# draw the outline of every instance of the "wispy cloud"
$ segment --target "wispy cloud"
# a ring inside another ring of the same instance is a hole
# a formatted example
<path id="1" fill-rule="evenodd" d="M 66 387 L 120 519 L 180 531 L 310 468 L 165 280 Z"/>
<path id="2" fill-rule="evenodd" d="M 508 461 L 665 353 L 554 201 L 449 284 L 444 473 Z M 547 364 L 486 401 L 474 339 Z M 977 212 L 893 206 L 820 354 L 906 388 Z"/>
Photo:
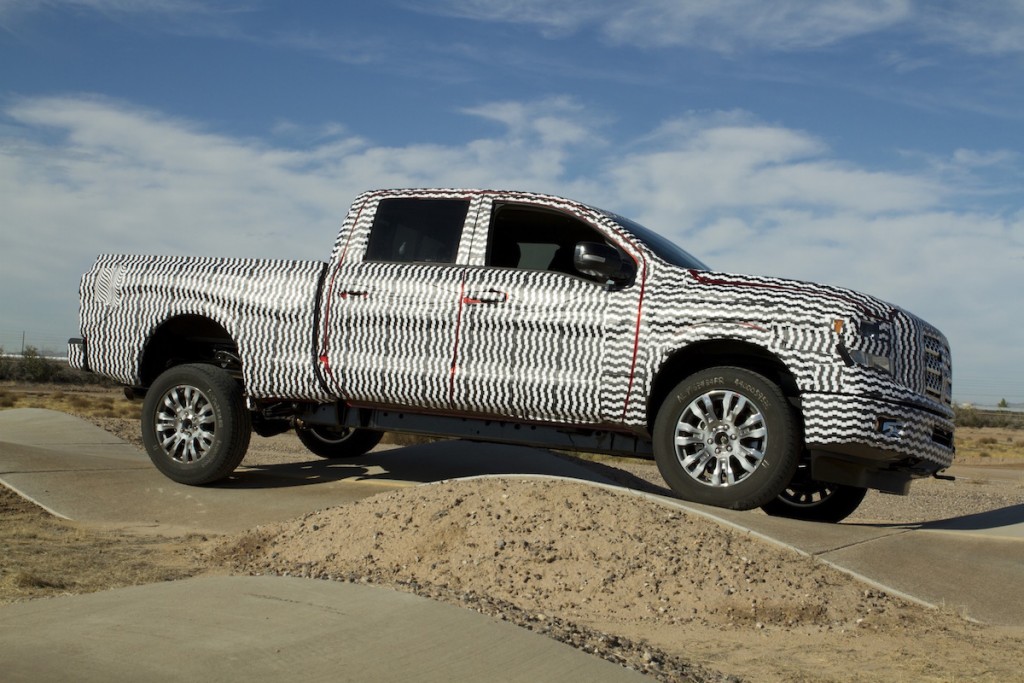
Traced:
<path id="1" fill-rule="evenodd" d="M 227 2 L 214 3 L 197 0 L 0 0 L 0 23 L 40 12 L 67 11 L 91 11 L 107 15 L 154 15 L 209 14 L 229 9 L 233 6 Z"/>
<path id="2" fill-rule="evenodd" d="M 1024 52 L 1024 5 L 1018 0 L 944 0 L 938 3 L 921 0 L 780 0 L 718 0 L 714 2 L 683 2 L 679 0 L 560 0 L 395 0 L 396 4 L 418 12 L 481 22 L 518 24 L 535 27 L 543 36 L 554 39 L 585 31 L 594 31 L 613 44 L 645 48 L 690 47 L 728 54 L 762 51 L 790 52 L 821 48 L 862 36 L 893 30 L 903 31 L 909 44 L 940 44 L 978 55 L 1014 55 Z M 247 32 L 232 16 L 267 9 L 267 0 L 0 0 L 0 26 L 12 31 L 19 21 L 36 14 L 62 12 L 92 12 L 110 17 L 158 21 L 169 32 L 240 38 L 320 53 L 329 58 L 358 63 L 384 48 L 365 36 L 348 35 L 339 41 L 315 26 L 258 36 Z M 934 64 L 931 58 L 889 51 L 885 58 L 903 73 Z"/>
<path id="3" fill-rule="evenodd" d="M 579 0 L 553 4 L 544 0 L 448 0 L 438 3 L 415 3 L 417 9 L 474 20 L 535 25 L 549 37 L 556 37 L 587 28 L 595 28 L 615 43 L 642 46 L 692 46 L 728 53 L 752 49 L 791 50 L 819 47 L 896 25 L 911 16 L 910 0 L 825 0 L 809 3 L 798 0 L 784 0 L 767 3 L 756 0 L 726 0 L 702 3 L 673 0 L 649 0 L 639 3 L 628 0 Z"/>
<path id="4" fill-rule="evenodd" d="M 478 21 L 516 23 L 537 26 L 545 35 L 556 37 L 575 32 L 587 24 L 603 22 L 611 12 L 624 5 L 618 0 L 566 0 L 556 3 L 545 0 L 443 0 L 436 2 L 425 0 L 408 0 L 403 4 L 422 12 Z"/>
<path id="5" fill-rule="evenodd" d="M 867 220 L 880 215 L 925 211 L 940 206 L 945 189 L 933 176 L 868 170 L 832 157 L 826 143 L 806 132 L 762 123 L 743 111 L 684 116 L 665 123 L 638 143 L 637 148 L 608 165 L 606 170 L 608 190 L 629 206 L 633 214 L 652 224 L 676 229 L 676 238 L 705 240 L 708 226 L 715 226 L 717 237 L 700 249 L 713 261 L 723 258 L 741 268 L 769 273 L 773 263 L 744 260 L 745 243 L 732 249 L 716 230 L 723 226 L 739 234 L 759 232 L 759 237 L 747 243 L 760 245 L 749 253 L 755 256 L 765 240 L 777 234 L 779 226 L 767 216 L 788 214 L 824 217 L 841 214 Z"/>
<path id="6" fill-rule="evenodd" d="M 949 0 L 945 2 L 920 2 L 918 8 L 918 23 L 927 40 L 948 44 L 967 52 L 985 55 L 1014 55 L 1024 52 L 1024 4 L 1018 0 L 987 0 L 983 2 L 972 0 Z"/>
<path id="7" fill-rule="evenodd" d="M 988 55 L 1015 54 L 1024 51 L 1024 5 L 1018 0 L 945 0 L 938 2 L 919 0 L 821 0 L 813 3 L 802 0 L 721 0 L 714 2 L 682 2 L 678 0 L 569 0 L 555 4 L 544 0 L 443 0 L 436 2 L 409 0 L 406 4 L 421 11 L 478 21 L 533 25 L 547 37 L 556 38 L 584 30 L 595 30 L 614 43 L 644 47 L 695 47 L 728 54 L 753 51 L 793 51 L 821 48 L 853 38 L 889 30 L 901 30 L 915 43 L 943 43 L 965 52 Z M 929 59 L 890 54 L 899 69 L 917 69 L 932 64 Z"/>
<path id="8" fill-rule="evenodd" d="M 826 0 L 812 3 L 790 0 L 766 3 L 758 0 L 728 0 L 712 3 L 683 3 L 669 0 L 644 3 L 630 3 L 629 9 L 608 18 L 604 27 L 608 35 L 617 42 L 666 46 L 685 45 L 706 48 L 725 53 L 755 49 L 788 51 L 822 47 L 853 37 L 891 27 L 907 19 L 910 14 L 909 0 Z"/>
<path id="9" fill-rule="evenodd" d="M 329 35 L 313 28 L 302 30 L 283 30 L 265 36 L 238 33 L 235 37 L 245 41 L 317 54 L 331 60 L 349 64 L 367 64 L 380 61 L 381 56 L 392 52 L 393 48 L 379 39 L 365 36 L 358 36 L 353 33 Z"/>
<path id="10" fill-rule="evenodd" d="M 46 16 L 63 13 L 91 13 L 121 22 L 134 22 L 156 28 L 167 33 L 212 36 L 226 38 L 235 36 L 239 30 L 233 20 L 234 15 L 251 11 L 255 0 L 0 0 L 0 28 L 16 34 L 24 23 L 39 15 Z"/>
<path id="11" fill-rule="evenodd" d="M 207 11 L 211 4 L 192 0 L 0 0 L 0 13 L 19 11 L 36 11 L 59 8 L 86 9 L 102 12 L 147 13 L 160 13 L 186 11 Z"/>

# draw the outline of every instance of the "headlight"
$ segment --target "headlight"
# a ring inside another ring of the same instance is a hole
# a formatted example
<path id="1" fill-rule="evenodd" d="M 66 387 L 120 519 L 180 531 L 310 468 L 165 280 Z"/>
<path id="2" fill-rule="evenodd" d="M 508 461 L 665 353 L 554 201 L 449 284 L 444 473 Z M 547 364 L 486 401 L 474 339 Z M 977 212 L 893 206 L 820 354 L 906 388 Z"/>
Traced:
<path id="1" fill-rule="evenodd" d="M 864 366 L 878 369 L 890 374 L 892 373 L 892 364 L 890 358 L 887 356 L 875 354 L 860 350 L 848 350 L 847 354 L 854 363 Z"/>
<path id="2" fill-rule="evenodd" d="M 893 364 L 889 351 L 889 324 L 883 320 L 872 319 L 865 321 L 858 321 L 851 326 L 856 330 L 855 336 L 850 340 L 852 345 L 866 347 L 871 350 L 859 349 L 848 349 L 846 339 L 841 340 L 838 346 L 839 354 L 849 366 L 858 365 L 883 371 L 891 375 L 893 371 Z M 833 321 L 833 329 L 841 335 L 848 329 L 845 320 L 838 319 Z"/>

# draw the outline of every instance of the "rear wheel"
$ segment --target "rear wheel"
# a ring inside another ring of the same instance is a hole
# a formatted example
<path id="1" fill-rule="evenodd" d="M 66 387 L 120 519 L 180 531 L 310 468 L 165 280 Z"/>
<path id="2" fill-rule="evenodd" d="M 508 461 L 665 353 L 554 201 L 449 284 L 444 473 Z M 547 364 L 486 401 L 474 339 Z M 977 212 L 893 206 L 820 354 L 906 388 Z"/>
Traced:
<path id="1" fill-rule="evenodd" d="M 867 492 L 867 488 L 815 481 L 806 476 L 801 476 L 802 467 L 796 478 L 775 499 L 763 505 L 762 509 L 769 515 L 811 521 L 835 523 L 844 519 L 854 512 L 862 502 Z"/>
<path id="2" fill-rule="evenodd" d="M 297 435 L 305 447 L 314 454 L 324 458 L 335 459 L 354 458 L 362 455 L 369 451 L 379 443 L 383 436 L 383 432 L 362 429 L 348 428 L 332 428 L 319 425 L 295 428 Z"/>
<path id="3" fill-rule="evenodd" d="M 251 438 L 250 415 L 244 403 L 240 384 L 224 370 L 210 365 L 191 364 L 173 367 L 160 375 L 147 392 L 141 415 L 143 441 L 150 459 L 161 472 L 176 482 L 193 485 L 212 483 L 228 476 L 244 458 Z"/>
<path id="4" fill-rule="evenodd" d="M 720 367 L 698 372 L 678 384 L 666 398 L 656 417 L 653 440 L 655 458 L 662 476 L 675 493 L 686 500 L 739 510 L 751 509 L 764 505 L 780 494 L 793 477 L 799 460 L 798 428 L 791 408 L 779 387 L 760 374 L 742 368 Z"/>

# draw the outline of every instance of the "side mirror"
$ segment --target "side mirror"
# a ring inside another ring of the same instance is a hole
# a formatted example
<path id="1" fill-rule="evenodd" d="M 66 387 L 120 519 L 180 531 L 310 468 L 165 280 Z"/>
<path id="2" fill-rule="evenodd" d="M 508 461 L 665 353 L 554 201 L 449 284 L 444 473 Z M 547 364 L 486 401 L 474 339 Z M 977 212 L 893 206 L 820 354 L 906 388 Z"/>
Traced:
<path id="1" fill-rule="evenodd" d="M 635 264 L 629 259 L 625 257 L 615 248 L 603 243 L 587 242 L 581 242 L 576 245 L 574 255 L 574 267 L 583 274 L 589 276 L 621 286 L 632 282 L 636 274 Z"/>

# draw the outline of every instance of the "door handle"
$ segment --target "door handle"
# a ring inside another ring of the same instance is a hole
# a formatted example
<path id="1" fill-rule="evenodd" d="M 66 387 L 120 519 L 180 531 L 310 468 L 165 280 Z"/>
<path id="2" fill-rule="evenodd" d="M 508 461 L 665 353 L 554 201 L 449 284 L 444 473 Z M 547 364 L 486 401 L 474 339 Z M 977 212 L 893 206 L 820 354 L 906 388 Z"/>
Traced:
<path id="1" fill-rule="evenodd" d="M 462 303 L 470 305 L 477 304 L 499 304 L 507 302 L 509 298 L 508 293 L 494 289 L 490 289 L 483 293 L 463 295 Z"/>
<path id="2" fill-rule="evenodd" d="M 368 291 L 362 290 L 344 290 L 339 293 L 339 298 L 346 299 L 350 297 L 368 297 Z"/>

